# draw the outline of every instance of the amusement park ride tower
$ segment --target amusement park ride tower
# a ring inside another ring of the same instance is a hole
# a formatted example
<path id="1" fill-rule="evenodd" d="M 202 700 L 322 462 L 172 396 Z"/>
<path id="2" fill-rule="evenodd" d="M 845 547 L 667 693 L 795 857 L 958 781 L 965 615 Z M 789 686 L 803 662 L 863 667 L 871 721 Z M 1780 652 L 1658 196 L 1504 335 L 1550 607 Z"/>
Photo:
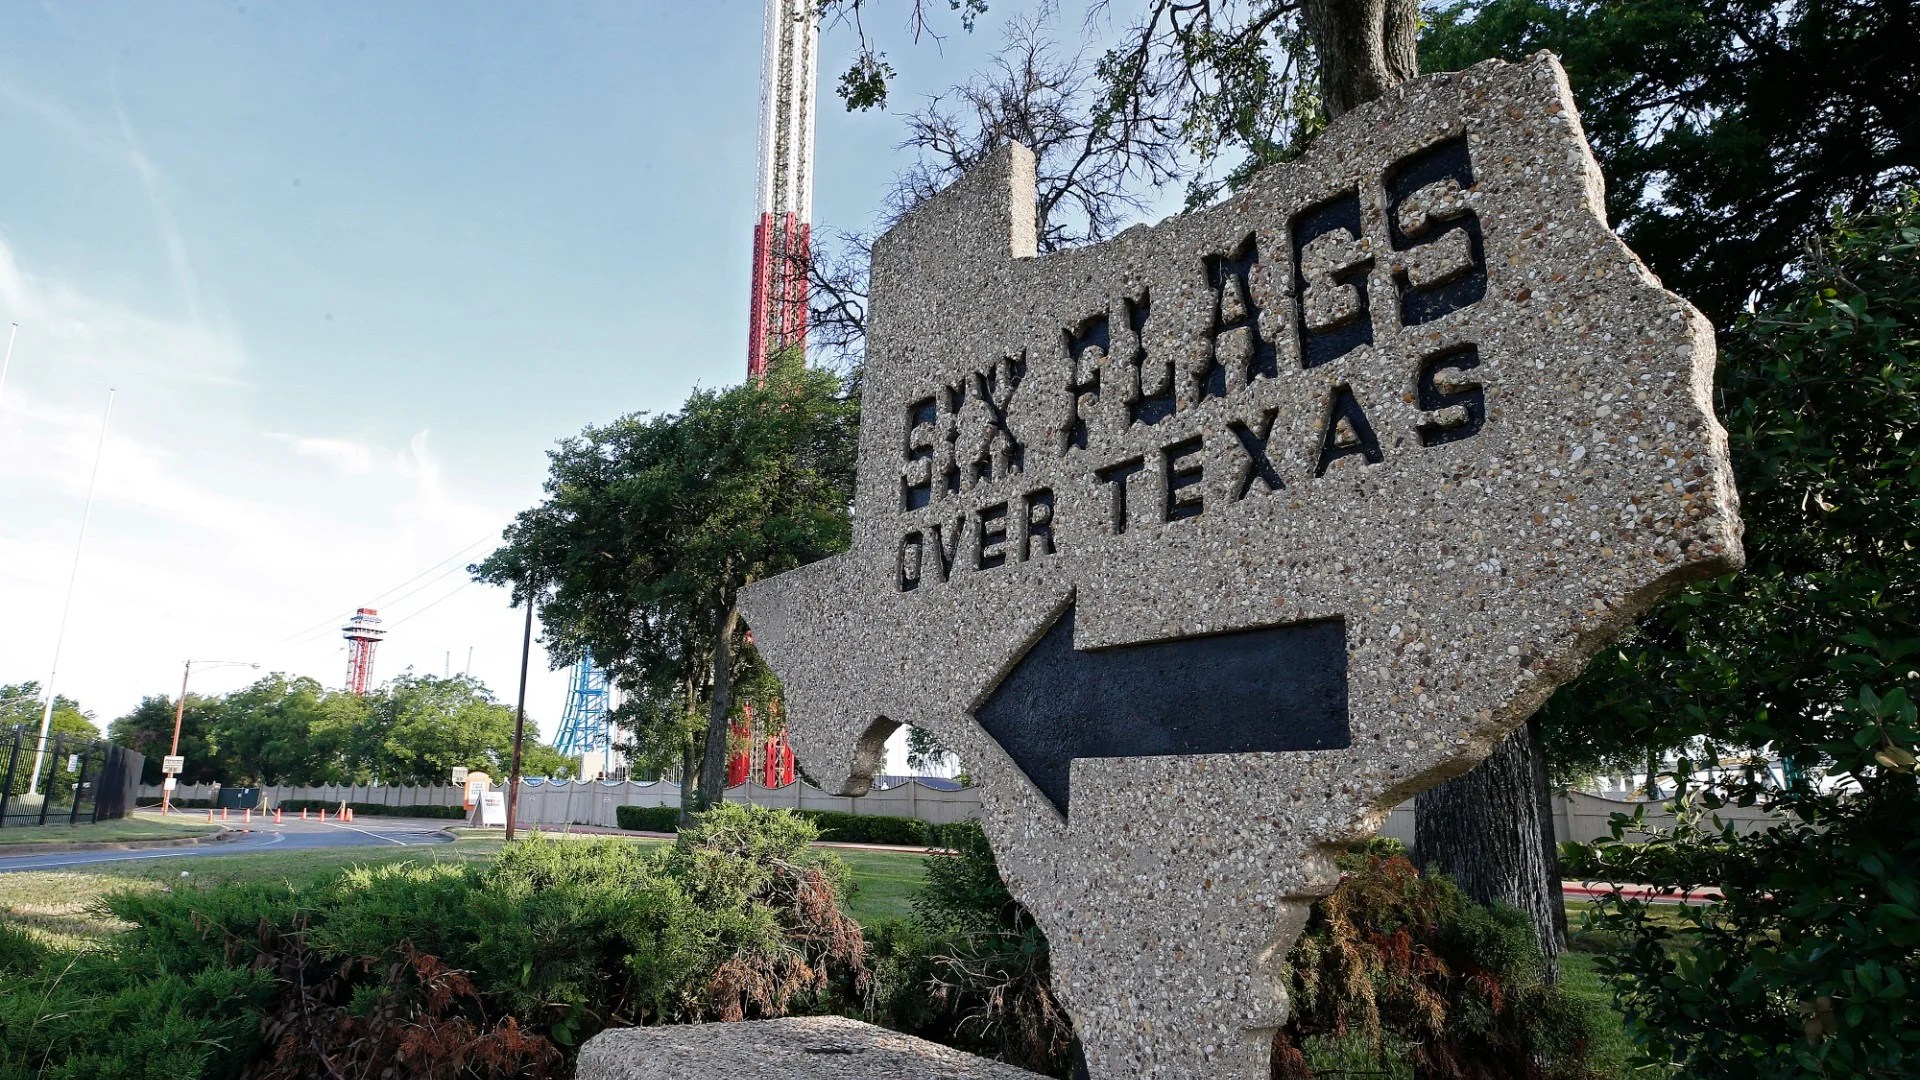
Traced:
<path id="1" fill-rule="evenodd" d="M 357 696 L 364 696 L 372 683 L 372 672 L 376 646 L 386 633 L 379 625 L 382 621 L 374 608 L 361 607 L 357 610 L 346 626 L 342 627 L 342 636 L 348 642 L 349 656 L 346 687 Z"/>
<path id="2" fill-rule="evenodd" d="M 803 349 L 807 328 L 808 267 L 812 196 L 815 102 L 818 32 L 816 0 L 767 0 L 763 33 L 763 65 L 760 105 L 757 193 L 759 212 L 755 228 L 748 351 L 749 378 L 763 377 L 770 356 L 783 349 Z"/>

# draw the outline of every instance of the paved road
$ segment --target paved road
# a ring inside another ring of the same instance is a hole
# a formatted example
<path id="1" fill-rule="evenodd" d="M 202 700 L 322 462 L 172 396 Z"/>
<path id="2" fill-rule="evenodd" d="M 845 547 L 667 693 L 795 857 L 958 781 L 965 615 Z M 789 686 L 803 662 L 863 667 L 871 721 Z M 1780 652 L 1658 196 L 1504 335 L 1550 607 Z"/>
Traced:
<path id="1" fill-rule="evenodd" d="M 231 841 L 178 847 L 121 850 L 86 851 L 0 858 L 0 873 L 11 871 L 68 869 L 97 863 L 293 851 L 305 849 L 362 846 L 411 846 L 444 843 L 451 839 L 438 828 L 413 822 L 404 825 L 359 823 L 348 825 L 291 820 L 282 825 L 254 822 L 250 831 Z"/>

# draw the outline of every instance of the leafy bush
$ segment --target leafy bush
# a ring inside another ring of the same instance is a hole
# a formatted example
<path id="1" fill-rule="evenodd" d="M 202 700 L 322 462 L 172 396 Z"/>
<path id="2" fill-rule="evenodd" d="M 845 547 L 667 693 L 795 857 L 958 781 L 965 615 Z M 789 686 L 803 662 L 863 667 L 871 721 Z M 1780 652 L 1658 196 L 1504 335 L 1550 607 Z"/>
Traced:
<path id="1" fill-rule="evenodd" d="M 1673 889 L 1718 886 L 1723 902 L 1676 909 L 1618 895 L 1601 901 L 1590 925 L 1622 943 L 1599 959 L 1628 1017 L 1628 1030 L 1651 1060 L 1675 1064 L 1688 1075 L 1731 1078 L 1912 1075 L 1920 1051 L 1920 832 L 1919 721 L 1913 696 L 1920 651 L 1920 346 L 1920 198 L 1910 193 L 1882 213 L 1836 221 L 1800 279 L 1775 303 L 1721 333 L 1720 391 L 1747 531 L 1748 568 L 1742 575 L 1694 587 L 1619 653 L 1620 664 L 1599 664 L 1594 695 L 1613 702 L 1622 720 L 1654 730 L 1678 717 L 1722 746 L 1766 747 L 1784 767 L 1722 776 L 1716 788 L 1690 792 L 1675 827 L 1600 848 L 1605 878 Z M 1771 810 L 1779 824 L 1745 835 L 1713 819 L 1728 804 Z M 1621 819 L 1615 839 L 1642 831 Z"/>
<path id="2" fill-rule="evenodd" d="M 348 806 L 356 816 L 388 816 L 442 819 L 465 819 L 468 815 L 467 809 L 459 805 L 446 806 L 423 804 L 401 806 L 366 802 L 348 802 Z M 303 810 L 310 812 L 324 810 L 333 814 L 340 806 L 339 800 L 303 799 L 287 799 L 278 804 L 278 808 L 288 813 L 297 813 Z"/>
<path id="3" fill-rule="evenodd" d="M 132 925 L 98 954 L 56 955 L 16 932 L 0 932 L 0 971 L 8 980 L 0 1004 L 0 1080 L 30 1077 L 48 1055 L 77 1054 L 88 1070 L 57 1075 L 288 1078 L 325 1074 L 493 1077 L 560 1075 L 578 1043 L 608 1025 L 778 1017 L 799 1010 L 842 1010 L 863 997 L 868 975 L 861 929 L 839 908 L 846 868 L 830 853 L 809 850 L 817 830 L 790 813 L 724 805 L 708 814 L 668 849 L 610 839 L 563 841 L 536 838 L 507 846 L 490 865 L 393 863 L 345 870 L 308 885 L 225 883 L 110 896 L 109 910 Z M 110 1055 L 135 1044 L 145 1056 L 137 1069 Z"/>
<path id="4" fill-rule="evenodd" d="M 884 815 L 863 815 L 837 811 L 799 810 L 798 814 L 819 827 L 822 839 L 848 843 L 865 843 L 920 847 L 932 847 L 941 843 L 941 827 L 915 818 Z"/>
<path id="5" fill-rule="evenodd" d="M 786 811 L 817 825 L 822 840 L 849 843 L 866 843 L 918 847 L 934 847 L 943 844 L 943 827 L 913 818 L 887 815 L 870 815 L 833 811 L 801 809 Z M 652 807 L 616 806 L 616 818 L 619 828 L 632 831 L 673 832 L 678 831 L 679 811 L 678 807 Z"/>
<path id="6" fill-rule="evenodd" d="M 1055 1076 L 1069 1075 L 1075 1045 L 1071 1020 L 1051 993 L 1049 944 L 1029 912 L 1008 893 L 982 830 L 971 821 L 942 830 L 952 853 L 926 858 L 927 882 L 908 921 L 882 926 L 873 957 L 878 975 L 876 1015 L 889 1027 Z"/>
<path id="7" fill-rule="evenodd" d="M 623 806 L 615 807 L 617 826 L 622 830 L 670 833 L 677 832 L 680 812 L 678 807 L 668 806 Z"/>
<path id="8" fill-rule="evenodd" d="M 1421 875 L 1405 856 L 1362 853 L 1342 857 L 1345 874 L 1335 891 L 1315 904 L 1306 929 L 1289 958 L 1291 1015 L 1274 1040 L 1274 1076 L 1294 1080 L 1320 1075 L 1313 1062 L 1328 1040 L 1343 1040 L 1350 1058 L 1358 1040 L 1368 1067 L 1383 1072 L 1402 1060 L 1426 1078 L 1591 1077 L 1585 1055 L 1598 1027 L 1589 1009 L 1547 983 L 1547 968 L 1529 919 L 1516 909 L 1475 905 L 1446 877 Z"/>
<path id="9" fill-rule="evenodd" d="M 0 1080 L 179 1080 L 184 1077 L 231 1077 L 258 1044 L 258 1008 L 272 995 L 271 981 L 264 973 L 218 965 L 191 974 L 129 967 L 125 959 L 110 949 L 98 952 L 48 955 L 38 970 L 11 973 L 0 997 Z"/>

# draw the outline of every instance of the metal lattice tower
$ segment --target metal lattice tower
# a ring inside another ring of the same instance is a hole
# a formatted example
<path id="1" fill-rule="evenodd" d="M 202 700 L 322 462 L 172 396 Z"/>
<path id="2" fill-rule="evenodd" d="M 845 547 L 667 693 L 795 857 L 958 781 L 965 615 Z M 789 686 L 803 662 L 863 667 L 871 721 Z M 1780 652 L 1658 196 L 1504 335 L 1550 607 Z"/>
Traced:
<path id="1" fill-rule="evenodd" d="M 803 348 L 807 330 L 807 267 L 810 239 L 818 30 L 816 0 L 767 0 L 764 25 L 758 169 L 758 216 L 755 231 L 748 369 L 750 379 L 763 376 L 770 355 L 785 348 Z"/>
<path id="2" fill-rule="evenodd" d="M 376 609 L 361 607 L 342 629 L 343 638 L 348 642 L 349 654 L 347 677 L 347 689 L 359 696 L 364 696 L 371 686 L 375 649 L 387 632 L 378 626 L 381 622 Z"/>
<path id="3" fill-rule="evenodd" d="M 564 756 L 584 758 L 596 752 L 606 754 L 602 773 L 612 770 L 609 686 L 606 672 L 594 666 L 591 655 L 584 655 L 576 665 L 564 715 L 554 741 L 555 748 Z"/>

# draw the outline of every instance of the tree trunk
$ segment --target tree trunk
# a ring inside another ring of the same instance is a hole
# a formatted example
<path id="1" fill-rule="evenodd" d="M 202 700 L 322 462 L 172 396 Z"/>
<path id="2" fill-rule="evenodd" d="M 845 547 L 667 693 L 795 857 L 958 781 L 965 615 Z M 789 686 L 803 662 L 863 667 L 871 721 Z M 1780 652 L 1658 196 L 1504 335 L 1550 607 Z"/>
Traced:
<path id="1" fill-rule="evenodd" d="M 1564 946 L 1564 911 L 1554 846 L 1552 816 L 1548 807 L 1544 757 L 1530 724 L 1514 730 L 1479 767 L 1416 797 L 1416 847 L 1422 870 L 1448 874 L 1472 900 L 1484 904 L 1503 903 L 1525 912 L 1533 924 L 1547 967 L 1548 980 L 1557 982 L 1558 958 Z"/>
<path id="2" fill-rule="evenodd" d="M 724 801 L 732 700 L 732 637 L 738 623 L 737 609 L 730 604 L 718 620 L 714 650 L 713 685 L 705 747 L 701 768 L 699 804 L 701 810 L 706 810 Z"/>
<path id="3" fill-rule="evenodd" d="M 1418 75 L 1416 36 L 1419 12 L 1418 0 L 1307 0 L 1302 6 L 1302 19 L 1312 42 L 1320 70 L 1323 104 L 1331 120 Z"/>

